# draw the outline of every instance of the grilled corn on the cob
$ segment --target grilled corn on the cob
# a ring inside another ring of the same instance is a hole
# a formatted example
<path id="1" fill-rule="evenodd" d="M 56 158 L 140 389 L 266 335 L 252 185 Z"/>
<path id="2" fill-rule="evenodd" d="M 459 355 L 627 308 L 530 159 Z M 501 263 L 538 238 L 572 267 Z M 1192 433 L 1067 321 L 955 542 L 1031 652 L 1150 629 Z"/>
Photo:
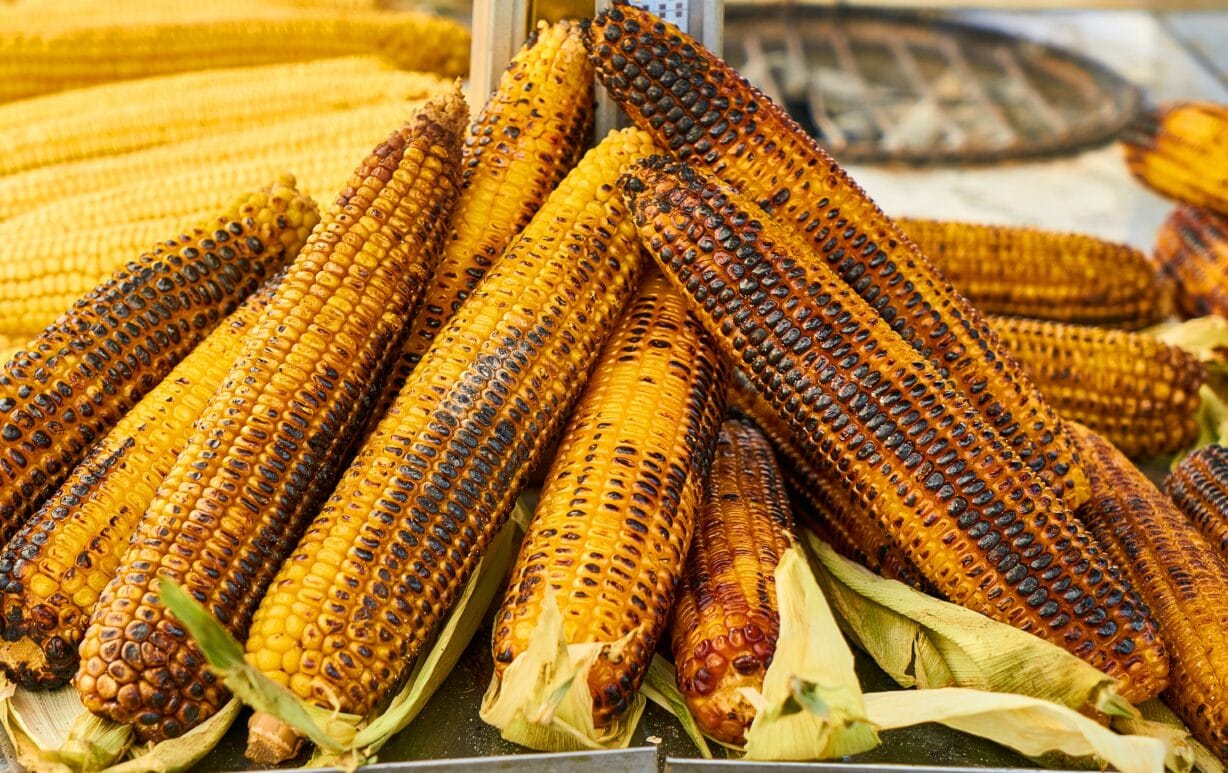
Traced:
<path id="1" fill-rule="evenodd" d="M 521 549 L 504 603 L 495 620 L 493 642 L 496 677 L 527 649 L 551 592 L 562 614 L 564 639 L 570 644 L 614 644 L 629 636 L 629 644 L 616 655 L 603 649 L 587 674 L 595 727 L 602 730 L 626 710 L 642 679 L 665 626 L 691 540 L 724 409 L 728 371 L 711 338 L 687 311 L 686 301 L 656 269 L 647 278 L 601 354 L 596 369 L 566 428 Z"/>
<path id="2" fill-rule="evenodd" d="M 299 249 L 318 217 L 314 202 L 298 193 L 291 178 L 237 200 L 220 218 L 146 254 L 86 295 L 25 347 L 23 356 L 7 362 L 0 371 L 0 541 L 6 542 L 102 436 L 228 313 L 260 283 L 281 268 Z"/>
<path id="3" fill-rule="evenodd" d="M 1081 447 L 1092 485 L 1092 498 L 1077 512 L 1153 612 L 1165 638 L 1171 660 L 1170 685 L 1163 698 L 1184 720 L 1200 740 L 1222 759 L 1228 758 L 1228 705 L 1223 698 L 1228 688 L 1228 609 L 1218 600 L 1228 598 L 1228 563 L 1167 498 L 1109 442 L 1090 431 L 1071 426 Z"/>
<path id="4" fill-rule="evenodd" d="M 115 572 L 136 523 L 145 512 L 206 403 L 220 385 L 238 353 L 244 337 L 268 303 L 275 285 L 266 284 L 194 349 L 101 440 L 55 493 L 0 552 L 0 622 L 4 641 L 0 645 L 0 662 L 11 676 L 27 687 L 53 688 L 65 683 L 76 672 L 78 646 L 100 592 Z"/>
<path id="5" fill-rule="evenodd" d="M 257 612 L 246 650 L 252 664 L 308 702 L 367 717 L 397 685 L 436 624 L 447 611 L 512 508 L 529 471 L 565 418 L 640 271 L 641 256 L 632 225 L 613 185 L 623 164 L 652 150 L 649 138 L 629 129 L 607 136 L 560 184 L 517 240 L 438 336 L 287 562 Z M 256 715 L 249 734 L 248 756 L 270 762 L 293 753 L 295 734 L 269 715 Z"/>
<path id="6" fill-rule="evenodd" d="M 651 13 L 620 2 L 601 14 L 588 30 L 588 41 L 601 83 L 637 124 L 649 131 L 677 158 L 709 172 L 753 198 L 780 223 L 806 236 L 806 253 L 799 260 L 823 260 L 900 335 L 968 396 L 985 421 L 993 426 L 1021 458 L 1073 506 L 1086 496 L 1086 482 L 1058 418 L 1010 357 L 976 309 L 963 299 L 829 155 L 779 107 L 703 46 Z"/>
<path id="7" fill-rule="evenodd" d="M 1207 102 L 1179 102 L 1165 105 L 1151 113 L 1144 115 L 1122 133 L 1126 164 L 1135 177 L 1155 191 L 1175 200 L 1228 215 L 1228 106 Z"/>
<path id="8" fill-rule="evenodd" d="M 1166 313 L 1167 298 L 1153 267 L 1142 252 L 1127 245 L 1104 241 L 1084 234 L 1047 231 L 1031 228 L 903 218 L 896 221 L 901 229 L 941 271 L 962 295 L 984 313 L 1036 318 L 1069 323 L 1139 328 L 1159 321 Z"/>
<path id="9" fill-rule="evenodd" d="M 178 736 L 218 710 L 225 695 L 198 648 L 160 603 L 155 587 L 159 576 L 174 579 L 242 641 L 261 597 L 339 473 L 405 334 L 408 318 L 442 245 L 445 222 L 458 190 L 461 135 L 468 112 L 458 90 L 432 100 L 416 116 L 366 157 L 287 273 L 219 389 L 207 403 L 195 429 L 138 526 L 114 579 L 102 593 L 81 647 L 76 686 L 87 709 L 133 726 L 137 737 L 149 741 Z"/>
<path id="10" fill-rule="evenodd" d="M 1003 440 L 972 409 L 968 400 L 936 376 L 934 368 L 890 329 L 885 320 L 825 263 L 809 259 L 805 244 L 795 232 L 769 219 L 755 220 L 755 202 L 683 165 L 670 165 L 659 156 L 622 179 L 642 241 L 691 300 L 704 323 L 820 463 L 835 471 L 945 598 L 1059 644 L 1117 679 L 1122 695 L 1132 702 L 1152 697 L 1166 685 L 1167 657 L 1149 617 L 1083 528 L 1031 471 L 1012 458 Z"/>
<path id="11" fill-rule="evenodd" d="M 1146 334 L 1016 318 L 990 318 L 990 324 L 1017 361 L 1027 370 L 1036 385 L 1064 418 L 1077 421 L 1101 434 L 1132 458 L 1181 451 L 1198 437 L 1199 390 L 1205 380 L 1205 368 L 1195 356 Z"/>
<path id="12" fill-rule="evenodd" d="M 767 440 L 751 422 L 731 418 L 722 425 L 715 456 L 674 611 L 671 637 L 678 686 L 702 731 L 725 743 L 742 744 L 756 712 L 741 690 L 748 688 L 762 691 L 763 679 L 775 651 L 780 625 L 774 573 L 785 551 L 793 544 L 791 510 L 783 490 L 781 474 Z"/>
<path id="13" fill-rule="evenodd" d="M 1165 488 L 1168 495 L 1182 512 L 1199 528 L 1209 542 L 1228 559 L 1228 448 L 1217 444 L 1211 444 L 1195 451 L 1182 460 L 1166 479 Z"/>
<path id="14" fill-rule="evenodd" d="M 1158 234 L 1154 254 L 1159 270 L 1173 281 L 1175 306 L 1179 314 L 1186 318 L 1198 317 L 1210 314 L 1228 316 L 1228 218 L 1190 206 L 1178 206 L 1162 224 Z"/>

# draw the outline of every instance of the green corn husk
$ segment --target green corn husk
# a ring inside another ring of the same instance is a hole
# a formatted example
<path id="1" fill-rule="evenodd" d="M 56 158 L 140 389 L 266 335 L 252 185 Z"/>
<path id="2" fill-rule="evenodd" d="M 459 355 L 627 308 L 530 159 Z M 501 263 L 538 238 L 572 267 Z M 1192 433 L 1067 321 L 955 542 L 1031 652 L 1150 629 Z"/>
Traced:
<path id="1" fill-rule="evenodd" d="M 645 698 L 663 708 L 676 718 L 688 737 L 693 743 L 703 759 L 714 759 L 707 740 L 687 708 L 685 699 L 677 687 L 675 670 L 672 664 L 659 654 L 654 654 L 640 690 Z"/>
<path id="2" fill-rule="evenodd" d="M 1198 358 L 1206 368 L 1208 380 L 1199 390 L 1200 404 L 1197 419 L 1200 434 L 1193 444 L 1176 455 L 1172 462 L 1173 467 L 1189 453 L 1211 443 L 1228 444 L 1228 382 L 1228 321 L 1216 314 L 1180 322 L 1169 322 L 1150 327 L 1146 332 L 1167 344 L 1183 349 Z"/>
<path id="3" fill-rule="evenodd" d="M 871 656 L 900 686 L 927 689 L 955 687 L 1024 695 L 1079 710 L 1088 707 L 1112 716 L 1133 716 L 1133 708 L 1116 694 L 1113 679 L 1060 647 L 965 608 L 929 596 L 899 582 L 883 579 L 838 554 L 808 530 L 802 539 L 814 557 L 815 575 L 850 641 Z"/>

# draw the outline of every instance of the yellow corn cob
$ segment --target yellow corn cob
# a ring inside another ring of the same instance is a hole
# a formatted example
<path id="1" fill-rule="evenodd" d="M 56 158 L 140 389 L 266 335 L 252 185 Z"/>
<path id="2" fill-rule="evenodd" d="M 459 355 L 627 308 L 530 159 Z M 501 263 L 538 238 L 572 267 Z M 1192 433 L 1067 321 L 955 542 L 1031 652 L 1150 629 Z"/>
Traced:
<path id="1" fill-rule="evenodd" d="M 1165 484 L 1166 492 L 1178 507 L 1202 532 L 1212 545 L 1228 559 L 1228 448 L 1217 444 L 1210 444 L 1188 455 L 1169 475 Z"/>
<path id="2" fill-rule="evenodd" d="M 0 106 L 0 175 L 68 161 L 100 157 L 200 137 L 239 126 L 253 128 L 282 121 L 293 116 L 425 97 L 441 91 L 441 80 L 432 75 L 394 70 L 377 59 L 359 57 L 313 62 L 199 72 L 93 87 Z"/>
<path id="3" fill-rule="evenodd" d="M 221 217 L 138 258 L 76 303 L 0 370 L 0 542 L 5 542 L 109 429 L 259 283 L 281 268 L 298 250 L 318 218 L 314 202 L 294 190 L 292 177 L 237 200 Z"/>
<path id="4" fill-rule="evenodd" d="M 742 691 L 747 688 L 762 691 L 764 676 L 774 654 L 780 629 L 774 572 L 786 550 L 793 544 L 793 519 L 773 453 L 765 437 L 750 423 L 731 418 L 722 425 L 709 479 L 674 610 L 671 639 L 678 686 L 701 730 L 723 743 L 742 744 L 756 712 Z"/>
<path id="5" fill-rule="evenodd" d="M 243 338 L 268 304 L 275 284 L 266 284 L 194 349 L 98 443 L 58 490 L 0 552 L 0 611 L 4 642 L 0 644 L 0 660 L 8 674 L 27 687 L 54 688 L 66 683 L 77 669 L 77 649 L 100 591 L 113 576 L 136 523 L 145 512 L 190 433 L 193 424 L 235 360 Z"/>
<path id="6" fill-rule="evenodd" d="M 767 401 L 753 390 L 740 374 L 730 391 L 730 403 L 734 410 L 750 418 L 771 441 L 785 482 L 796 519 L 803 525 L 819 533 L 836 551 L 884 577 L 897 580 L 927 592 L 934 592 L 922 573 L 908 556 L 879 525 L 876 515 L 862 504 L 849 490 L 837 471 L 824 468 L 816 464 L 813 455 L 806 453 L 793 438 L 791 430 Z"/>
<path id="7" fill-rule="evenodd" d="M 990 317 L 990 323 L 995 332 L 1062 417 L 1080 422 L 1101 434 L 1129 456 L 1137 458 L 1176 452 L 1192 444 L 1198 435 L 1199 390 L 1206 378 L 1205 368 L 1195 356 L 1146 334 L 1016 318 Z"/>
<path id="8" fill-rule="evenodd" d="M 386 415 L 370 435 L 334 493 L 284 566 L 257 612 L 247 647 L 248 660 L 271 678 L 318 705 L 367 717 L 395 689 L 437 622 L 454 601 L 480 557 L 509 514 L 533 464 L 566 416 L 638 275 L 641 258 L 634 231 L 613 185 L 623 164 L 653 150 L 644 134 L 626 129 L 609 135 L 569 174 L 436 340 Z M 248 756 L 263 762 L 278 760 L 293 747 L 294 732 L 266 714 L 255 716 L 249 735 Z"/>
<path id="9" fill-rule="evenodd" d="M 493 647 L 496 674 L 501 674 L 527 648 L 550 589 L 562 613 L 564 637 L 569 644 L 614 643 L 632 634 L 631 645 L 616 658 L 601 655 L 588 673 L 595 728 L 605 728 L 626 709 L 638 688 L 664 628 L 692 535 L 723 414 L 728 372 L 712 341 L 686 309 L 686 302 L 656 270 L 648 276 L 602 353 L 589 384 L 568 423 L 519 554 L 504 603 L 495 620 Z"/>
<path id="10" fill-rule="evenodd" d="M 1221 758 L 1228 758 L 1228 704 L 1223 701 L 1228 688 L 1228 610 L 1220 600 L 1228 598 L 1228 564 L 1221 555 L 1152 483 L 1112 445 L 1092 432 L 1073 424 L 1092 485 L 1092 497 L 1078 513 L 1154 614 L 1167 642 L 1171 660 L 1170 685 L 1163 697 L 1193 731 L 1195 736 Z"/>
<path id="11" fill-rule="evenodd" d="M 1027 317 L 1071 323 L 1137 328 L 1155 323 L 1166 315 L 1166 298 L 1157 275 L 1144 254 L 1135 248 L 1082 234 L 1046 231 L 1032 228 L 902 218 L 896 221 L 901 229 L 976 308 L 985 313 Z"/>
<path id="12" fill-rule="evenodd" d="M 389 406 L 411 371 L 458 308 L 473 291 L 516 234 L 525 227 L 551 191 L 578 160 L 589 141 L 593 119 L 593 71 L 583 49 L 578 24 L 569 21 L 547 26 L 544 21 L 512 60 L 493 95 L 471 127 L 464 151 L 465 168 L 461 195 L 453 214 L 449 238 L 406 342 L 406 347 L 381 397 L 379 414 Z"/>
<path id="13" fill-rule="evenodd" d="M 1213 314 L 1228 316 L 1228 218 L 1190 206 L 1179 206 L 1167 218 L 1158 232 L 1154 256 L 1160 271 L 1173 281 L 1176 310 L 1182 317 L 1189 318 Z"/>
<path id="14" fill-rule="evenodd" d="M 1087 533 L 1030 469 L 1013 459 L 1004 441 L 984 422 L 965 397 L 936 376 L 935 370 L 824 262 L 811 260 L 801 236 L 771 219 L 755 220 L 755 202 L 689 168 L 657 157 L 621 180 L 642 240 L 682 290 L 731 360 L 740 363 L 756 390 L 765 396 L 818 466 L 838 471 L 846 487 L 946 598 L 1065 647 L 1117 679 L 1122 695 L 1133 702 L 1154 696 L 1165 684 L 1168 661 L 1150 620 Z"/>
<path id="15" fill-rule="evenodd" d="M 215 712 L 224 700 L 224 690 L 204 664 L 203 654 L 162 607 L 155 590 L 158 576 L 176 580 L 242 641 L 264 590 L 342 470 L 350 447 L 403 339 L 409 313 L 442 246 L 445 223 L 459 183 L 460 140 L 468 111 L 458 91 L 431 100 L 420 113 L 367 156 L 278 286 L 273 301 L 246 339 L 222 386 L 207 403 L 192 434 L 136 530 L 116 574 L 101 595 L 82 644 L 76 686 L 88 710 L 130 724 L 143 742 L 178 736 Z"/>
<path id="16" fill-rule="evenodd" d="M 758 202 L 774 219 L 806 236 L 806 252 L 798 260 L 823 260 L 863 297 L 889 325 L 971 399 L 973 406 L 1009 443 L 1017 455 L 1073 506 L 1086 497 L 1086 482 L 1059 419 L 1013 361 L 976 310 L 960 295 L 829 155 L 780 108 L 699 43 L 647 11 L 620 2 L 598 16 L 586 32 L 600 81 L 636 124 L 650 131 L 674 156 L 714 175 Z"/>
<path id="17" fill-rule="evenodd" d="M 457 22 L 423 13 L 289 8 L 232 3 L 195 3 L 186 8 L 157 3 L 128 14 L 92 15 L 7 13 L 0 18 L 0 102 L 97 84 L 212 68 L 274 64 L 359 54 L 379 54 L 402 69 L 432 72 L 451 78 L 463 74 L 468 64 L 470 33 Z M 151 97 L 166 99 L 166 93 Z"/>
<path id="18" fill-rule="evenodd" d="M 1127 166 L 1137 179 L 1161 194 L 1175 200 L 1228 215 L 1228 106 L 1207 102 L 1180 102 L 1168 104 L 1144 116 L 1121 134 Z"/>

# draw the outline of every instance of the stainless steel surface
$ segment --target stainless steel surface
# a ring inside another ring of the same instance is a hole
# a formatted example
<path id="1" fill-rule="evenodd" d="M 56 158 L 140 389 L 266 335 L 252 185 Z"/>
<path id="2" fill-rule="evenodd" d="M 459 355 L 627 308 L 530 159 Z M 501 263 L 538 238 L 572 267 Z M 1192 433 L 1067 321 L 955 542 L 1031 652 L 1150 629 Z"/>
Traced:
<path id="1" fill-rule="evenodd" d="M 665 759 L 664 773 L 721 773 L 725 771 L 732 773 L 1019 773 L 1019 768 L 979 767 L 940 767 L 921 765 L 840 763 L 773 763 L 726 760 L 704 760 L 670 758 Z M 1077 773 L 1073 771 L 1053 770 L 1053 773 Z"/>
<path id="2" fill-rule="evenodd" d="M 378 763 L 361 768 L 367 773 L 469 773 L 518 773 L 523 770 L 538 773 L 654 773 L 658 770 L 657 751 L 652 746 L 627 749 L 569 753 L 531 754 L 497 757 L 470 757 L 447 760 L 424 760 L 408 762 Z M 301 768 L 286 773 L 303 773 L 322 770 Z"/>

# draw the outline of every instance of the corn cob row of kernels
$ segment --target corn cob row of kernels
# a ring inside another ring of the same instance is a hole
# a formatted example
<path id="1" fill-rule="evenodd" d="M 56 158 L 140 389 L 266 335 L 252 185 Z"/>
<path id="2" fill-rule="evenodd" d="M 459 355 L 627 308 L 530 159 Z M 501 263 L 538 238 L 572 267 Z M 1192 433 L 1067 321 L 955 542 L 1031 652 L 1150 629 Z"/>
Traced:
<path id="1" fill-rule="evenodd" d="M 964 297 L 983 313 L 1034 318 L 1070 323 L 1138 328 L 1160 321 L 1167 311 L 1167 297 L 1159 278 L 1144 254 L 1131 246 L 1105 241 L 1087 235 L 1047 231 L 1031 228 L 903 218 L 897 221 L 902 231 L 912 240 Z"/>
<path id="2" fill-rule="evenodd" d="M 8 674 L 26 687 L 56 688 L 70 679 L 77 669 L 77 650 L 99 594 L 114 575 L 131 534 L 184 445 L 192 426 L 232 365 L 243 340 L 271 299 L 276 276 L 215 329 L 99 441 L 63 484 L 0 552 L 0 662 Z"/>
<path id="3" fill-rule="evenodd" d="M 527 649 L 550 594 L 562 613 L 564 638 L 568 644 L 613 644 L 630 636 L 630 643 L 614 657 L 602 652 L 587 674 L 595 728 L 605 728 L 626 710 L 640 683 L 666 624 L 691 541 L 724 410 L 729 371 L 710 337 L 689 313 L 684 299 L 655 268 L 643 283 L 599 357 L 595 370 L 567 425 L 524 540 L 503 605 L 496 617 L 493 644 L 496 676 L 501 675 Z"/>
<path id="4" fill-rule="evenodd" d="M 1228 317 L 1228 217 L 1184 205 L 1177 207 L 1163 223 L 1158 234 L 1154 252 L 1154 257 L 1160 271 L 1172 280 L 1175 305 L 1179 314 L 1187 318 L 1216 314 Z"/>
<path id="5" fill-rule="evenodd" d="M 1211 444 L 1195 451 L 1182 460 L 1166 479 L 1165 488 L 1167 494 L 1188 519 L 1196 525 L 1215 548 L 1228 559 L 1228 448 L 1218 444 Z"/>
<path id="6" fill-rule="evenodd" d="M 1163 699 L 1184 719 L 1196 737 L 1222 759 L 1228 756 L 1228 704 L 1223 700 L 1228 687 L 1228 609 L 1222 600 L 1228 598 L 1228 562 L 1145 476 L 1106 440 L 1087 429 L 1071 424 L 1080 445 L 1092 484 L 1092 498 L 1077 511 L 1152 611 L 1164 635 L 1171 661 L 1170 682 Z"/>
<path id="7" fill-rule="evenodd" d="M 712 467 L 674 610 L 671 638 L 678 686 L 701 729 L 723 743 L 743 744 L 756 711 L 742 690 L 762 690 L 764 676 L 776 650 L 780 622 L 774 573 L 786 550 L 794 544 L 792 515 L 782 479 L 769 443 L 752 422 L 731 418 L 721 426 Z"/>
<path id="8" fill-rule="evenodd" d="M 1100 434 L 1129 456 L 1139 458 L 1180 451 L 1195 441 L 1198 435 L 1197 417 L 1201 401 L 1199 390 L 1206 378 L 1205 368 L 1196 356 L 1146 334 L 1016 318 L 990 317 L 990 323 L 1000 339 L 1029 374 L 1036 385 L 1064 418 L 1080 422 Z"/>
<path id="9" fill-rule="evenodd" d="M 75 682 L 83 703 L 90 711 L 133 726 L 137 737 L 146 741 L 178 736 L 218 711 L 226 694 L 198 648 L 160 602 L 155 584 L 160 576 L 175 579 L 241 641 L 264 592 L 336 480 L 407 330 L 407 321 L 442 245 L 445 224 L 458 189 L 461 136 L 468 112 L 459 90 L 436 98 L 364 159 L 283 279 L 217 392 L 208 400 L 195 429 L 138 526 L 115 576 L 102 593 L 81 646 L 81 664 Z"/>
<path id="10" fill-rule="evenodd" d="M 1207 102 L 1178 102 L 1165 105 L 1142 117 L 1124 131 L 1121 137 L 1127 166 L 1137 179 L 1160 194 L 1184 203 L 1228 215 L 1228 106 Z"/>
<path id="11" fill-rule="evenodd" d="M 804 236 L 806 253 L 797 260 L 822 260 L 941 375 L 968 396 L 974 408 L 1011 446 L 1017 456 L 1073 506 L 1084 500 L 1087 484 L 1059 418 L 1013 360 L 977 310 L 970 305 L 845 172 L 780 106 L 773 103 L 718 57 L 674 26 L 645 11 L 622 2 L 599 14 L 586 33 L 598 76 L 610 96 L 624 108 L 633 122 L 648 131 L 679 160 L 684 161 L 744 193 L 782 225 Z"/>

